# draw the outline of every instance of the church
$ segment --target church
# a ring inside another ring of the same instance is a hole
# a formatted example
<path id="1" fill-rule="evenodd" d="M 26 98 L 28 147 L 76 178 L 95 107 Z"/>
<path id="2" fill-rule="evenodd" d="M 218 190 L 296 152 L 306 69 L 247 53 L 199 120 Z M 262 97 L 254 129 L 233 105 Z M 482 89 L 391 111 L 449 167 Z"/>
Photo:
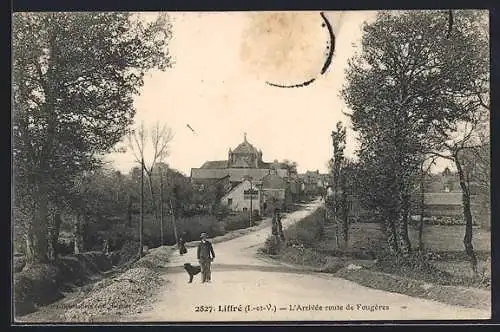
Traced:
<path id="1" fill-rule="evenodd" d="M 286 190 L 286 179 L 290 176 L 288 168 L 283 164 L 275 160 L 274 162 L 264 162 L 262 158 L 262 151 L 253 146 L 247 139 L 247 136 L 245 132 L 243 140 L 233 151 L 230 147 L 226 160 L 207 161 L 199 168 L 191 168 L 191 181 L 199 190 L 203 190 L 208 186 L 222 185 L 224 189 L 224 201 L 234 210 L 247 210 L 250 196 L 257 204 L 253 205 L 252 209 L 260 210 L 261 193 L 267 190 L 262 185 L 268 182 L 263 180 L 264 178 L 277 177 L 283 179 L 283 190 Z M 237 194 L 241 191 L 241 195 Z"/>
<path id="2" fill-rule="evenodd" d="M 278 175 L 284 178 L 288 176 L 288 170 L 286 166 L 276 161 L 270 163 L 262 161 L 262 151 L 257 149 L 248 140 L 245 132 L 243 141 L 233 150 L 229 147 L 228 155 L 226 160 L 207 161 L 199 168 L 191 168 L 191 180 L 193 184 L 200 185 L 207 185 L 223 179 L 228 178 L 229 182 L 233 184 L 241 182 L 243 178 L 251 178 L 254 180 L 259 181 L 265 176 L 271 173 L 271 170 L 275 170 Z"/>

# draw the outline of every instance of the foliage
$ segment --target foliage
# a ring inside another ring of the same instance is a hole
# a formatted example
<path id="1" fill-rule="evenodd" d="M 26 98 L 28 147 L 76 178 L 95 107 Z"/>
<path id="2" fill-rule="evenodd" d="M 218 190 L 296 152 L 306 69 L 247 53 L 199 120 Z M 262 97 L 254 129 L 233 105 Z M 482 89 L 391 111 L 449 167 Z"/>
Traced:
<path id="1" fill-rule="evenodd" d="M 223 222 L 225 226 L 225 229 L 229 231 L 240 229 L 244 229 L 249 227 L 249 213 L 247 212 L 244 212 L 240 213 L 236 213 L 228 215 L 227 217 L 223 219 Z"/>
<path id="2" fill-rule="evenodd" d="M 281 250 L 283 246 L 287 248 L 300 246 L 298 247 L 312 248 L 316 246 L 323 234 L 324 220 L 324 215 L 325 211 L 324 208 L 320 208 L 303 219 L 283 230 L 286 241 L 283 245 L 276 243 L 273 237 L 268 238 L 265 243 L 264 250 L 265 252 L 270 253 L 274 252 L 277 253 Z"/>
<path id="3" fill-rule="evenodd" d="M 133 95 L 137 94 L 143 83 L 143 76 L 147 70 L 155 68 L 163 70 L 169 66 L 170 59 L 165 49 L 171 33 L 166 16 L 162 15 L 154 22 L 144 23 L 128 13 L 89 13 L 16 13 L 13 17 L 13 115 L 15 203 L 17 208 L 28 216 L 29 261 L 45 261 L 47 257 L 48 208 L 52 202 L 57 206 L 69 196 L 70 206 L 76 202 L 79 191 L 74 185 L 73 178 L 82 172 L 94 169 L 99 163 L 101 155 L 110 151 L 125 133 L 134 116 Z"/>
<path id="4" fill-rule="evenodd" d="M 442 20 L 441 11 L 409 11 L 394 13 L 383 12 L 378 14 L 375 22 L 363 26 L 362 51 L 350 60 L 347 72 L 347 83 L 342 92 L 344 99 L 353 112 L 350 116 L 354 129 L 359 133 L 361 146 L 358 153 L 363 175 L 360 184 L 363 202 L 374 214 L 379 215 L 386 221 L 387 239 L 392 252 L 407 254 L 411 248 L 408 238 L 408 219 L 411 195 L 418 177 L 420 165 L 426 154 L 434 150 L 439 139 L 433 134 L 447 130 L 456 130 L 459 121 L 470 121 L 474 116 L 469 110 L 479 103 L 477 86 L 483 86 L 484 76 L 484 38 L 475 38 L 474 27 L 478 19 L 472 11 L 455 11 L 455 24 L 451 34 L 447 37 L 446 20 Z"/>
<path id="5" fill-rule="evenodd" d="M 280 163 L 283 168 L 287 169 L 289 174 L 297 174 L 297 166 L 298 166 L 297 162 L 286 159 L 285 159 Z"/>

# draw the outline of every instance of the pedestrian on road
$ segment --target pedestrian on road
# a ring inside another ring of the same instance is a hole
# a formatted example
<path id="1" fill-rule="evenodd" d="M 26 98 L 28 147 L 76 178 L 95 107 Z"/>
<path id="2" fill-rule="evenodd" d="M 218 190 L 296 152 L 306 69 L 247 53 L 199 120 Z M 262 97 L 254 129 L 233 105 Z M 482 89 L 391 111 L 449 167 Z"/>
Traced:
<path id="1" fill-rule="evenodd" d="M 273 217 L 272 222 L 272 233 L 274 236 L 278 236 L 282 239 L 280 240 L 285 240 L 285 239 L 282 226 L 281 217 L 279 208 L 275 208 Z"/>
<path id="2" fill-rule="evenodd" d="M 183 236 L 182 235 L 179 239 L 179 243 L 178 244 L 180 255 L 186 254 L 187 252 L 187 250 L 185 246 L 185 242 L 186 242 Z"/>
<path id="3" fill-rule="evenodd" d="M 215 255 L 212 244 L 207 240 L 207 234 L 202 232 L 201 236 L 201 240 L 197 250 L 197 258 L 199 262 L 201 267 L 202 277 L 202 283 L 211 282 L 211 262 L 215 259 Z"/>

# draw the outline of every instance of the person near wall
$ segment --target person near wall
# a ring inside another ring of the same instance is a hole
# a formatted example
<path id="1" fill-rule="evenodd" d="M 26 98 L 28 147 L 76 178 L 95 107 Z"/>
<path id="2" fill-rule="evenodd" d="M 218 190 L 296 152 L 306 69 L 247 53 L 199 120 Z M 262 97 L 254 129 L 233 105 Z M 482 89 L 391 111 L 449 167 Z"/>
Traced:
<path id="1" fill-rule="evenodd" d="M 215 255 L 212 244 L 207 239 L 207 234 L 202 232 L 201 236 L 201 240 L 197 250 L 197 258 L 200 264 L 202 276 L 202 283 L 211 282 L 211 264 L 215 257 Z"/>

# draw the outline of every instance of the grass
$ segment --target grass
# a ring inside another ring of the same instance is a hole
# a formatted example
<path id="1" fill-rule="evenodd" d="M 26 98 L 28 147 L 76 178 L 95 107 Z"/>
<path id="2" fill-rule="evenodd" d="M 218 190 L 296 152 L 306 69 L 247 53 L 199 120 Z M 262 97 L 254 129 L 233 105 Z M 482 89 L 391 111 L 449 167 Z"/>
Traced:
<path id="1" fill-rule="evenodd" d="M 452 225 L 448 226 L 436 225 L 424 225 L 423 234 L 424 244 L 426 248 L 435 251 L 463 251 L 463 240 L 465 229 L 465 225 Z M 491 232 L 483 229 L 474 227 L 473 230 L 473 245 L 476 251 L 490 251 L 491 247 Z M 409 227 L 409 235 L 411 243 L 415 246 L 418 246 L 418 231 L 413 227 Z"/>
<path id="2" fill-rule="evenodd" d="M 482 308 L 489 305 L 488 297 L 491 282 L 490 247 L 490 232 L 475 227 L 473 242 L 478 260 L 478 275 L 473 275 L 471 267 L 463 248 L 464 225 L 424 225 L 424 239 L 425 251 L 414 250 L 409 259 L 399 259 L 385 250 L 385 237 L 381 225 L 376 223 L 355 223 L 350 226 L 349 235 L 349 247 L 346 251 L 337 247 L 335 239 L 335 225 L 325 224 L 322 215 L 323 211 L 320 210 L 284 231 L 287 241 L 279 246 L 269 238 L 262 251 L 275 256 L 285 262 L 314 268 L 318 271 L 332 273 L 342 278 L 348 279 L 369 287 L 442 301 L 447 303 Z M 413 248 L 418 248 L 418 232 L 413 228 L 408 231 Z M 354 270 L 346 268 L 351 264 L 362 266 L 364 268 Z"/>

